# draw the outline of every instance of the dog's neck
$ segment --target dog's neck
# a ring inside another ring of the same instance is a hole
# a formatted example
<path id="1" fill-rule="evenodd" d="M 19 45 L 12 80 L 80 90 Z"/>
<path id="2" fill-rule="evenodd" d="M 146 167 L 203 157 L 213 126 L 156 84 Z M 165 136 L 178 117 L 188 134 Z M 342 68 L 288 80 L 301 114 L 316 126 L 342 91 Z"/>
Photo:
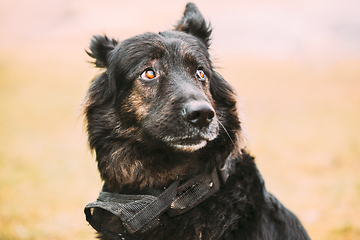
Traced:
<path id="1" fill-rule="evenodd" d="M 102 176 L 105 183 L 104 190 L 111 192 L 131 194 L 142 194 L 146 193 L 151 194 L 156 191 L 160 191 L 166 187 L 178 177 L 184 180 L 190 179 L 205 172 L 209 174 L 216 168 L 220 168 L 229 154 L 229 150 L 220 155 L 210 152 L 211 148 L 205 150 L 206 154 L 200 152 L 198 153 L 154 152 L 149 152 L 142 150 L 143 154 L 130 155 L 122 154 L 112 154 L 103 159 L 98 159 L 99 169 L 101 173 L 107 173 Z M 106 166 L 115 164 L 104 171 L 102 168 L 104 161 Z"/>

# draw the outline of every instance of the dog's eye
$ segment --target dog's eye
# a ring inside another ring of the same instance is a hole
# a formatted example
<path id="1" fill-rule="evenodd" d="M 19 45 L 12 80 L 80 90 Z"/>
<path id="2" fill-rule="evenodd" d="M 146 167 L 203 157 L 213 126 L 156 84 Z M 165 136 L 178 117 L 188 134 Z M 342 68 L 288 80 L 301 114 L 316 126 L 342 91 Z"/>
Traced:
<path id="1" fill-rule="evenodd" d="M 148 80 L 150 80 L 156 77 L 156 75 L 155 71 L 151 69 L 148 69 L 146 70 L 142 73 L 140 77 L 143 79 Z"/>
<path id="2" fill-rule="evenodd" d="M 206 76 L 203 70 L 200 69 L 196 71 L 196 77 L 202 81 L 206 80 Z"/>

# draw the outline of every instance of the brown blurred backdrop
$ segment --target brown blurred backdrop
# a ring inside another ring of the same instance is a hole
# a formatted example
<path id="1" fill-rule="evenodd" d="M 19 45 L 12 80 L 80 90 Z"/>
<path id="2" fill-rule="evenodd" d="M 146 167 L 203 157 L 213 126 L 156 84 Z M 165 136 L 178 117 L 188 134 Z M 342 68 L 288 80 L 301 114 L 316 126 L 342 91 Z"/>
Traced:
<path id="1" fill-rule="evenodd" d="M 257 158 L 257 163 L 265 179 L 268 189 L 299 217 L 313 239 L 360 239 L 360 2 L 356 0 L 284 0 L 220 1 L 200 0 L 195 2 L 214 28 L 211 52 L 219 72 L 235 86 L 243 102 L 250 150 Z M 0 239 L 94 239 L 94 231 L 86 223 L 83 213 L 83 206 L 96 198 L 101 187 L 94 159 L 87 147 L 82 119 L 79 115 L 79 107 L 90 81 L 98 71 L 88 63 L 89 59 L 84 52 L 93 34 L 106 34 L 121 40 L 146 31 L 162 31 L 171 28 L 182 15 L 186 1 L 102 0 L 0 0 Z"/>

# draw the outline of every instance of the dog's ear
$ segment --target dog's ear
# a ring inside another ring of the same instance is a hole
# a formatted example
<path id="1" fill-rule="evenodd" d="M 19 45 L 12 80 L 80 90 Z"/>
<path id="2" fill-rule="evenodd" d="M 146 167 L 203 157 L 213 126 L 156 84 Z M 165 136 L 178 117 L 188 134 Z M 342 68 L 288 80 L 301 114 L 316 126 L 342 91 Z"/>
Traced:
<path id="1" fill-rule="evenodd" d="M 183 17 L 178 23 L 175 27 L 176 32 L 177 31 L 182 31 L 190 34 L 200 39 L 207 47 L 207 49 L 210 45 L 210 36 L 212 31 L 210 25 L 207 24 L 204 18 L 194 3 L 188 3 L 186 6 Z"/>
<path id="2" fill-rule="evenodd" d="M 118 41 L 114 39 L 111 39 L 106 36 L 95 35 L 92 39 L 90 45 L 90 51 L 86 51 L 87 54 L 91 57 L 95 59 L 94 63 L 96 67 L 103 68 L 109 67 L 108 66 L 108 60 L 109 54 L 115 47 L 118 43 Z"/>

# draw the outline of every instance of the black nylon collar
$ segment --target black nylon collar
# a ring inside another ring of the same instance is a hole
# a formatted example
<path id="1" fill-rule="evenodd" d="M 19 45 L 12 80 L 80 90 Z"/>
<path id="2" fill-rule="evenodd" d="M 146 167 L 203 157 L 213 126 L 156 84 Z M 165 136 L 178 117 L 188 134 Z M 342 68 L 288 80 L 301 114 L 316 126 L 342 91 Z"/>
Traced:
<path id="1" fill-rule="evenodd" d="M 221 168 L 213 170 L 212 174 L 203 173 L 179 186 L 180 179 L 176 180 L 158 196 L 148 195 L 129 195 L 105 192 L 101 192 L 97 201 L 87 204 L 84 210 L 87 220 L 94 229 L 105 234 L 111 238 L 123 240 L 128 239 L 127 233 L 133 234 L 136 233 L 143 233 L 150 229 L 159 225 L 159 216 L 165 212 L 171 217 L 182 214 L 201 203 L 220 189 L 220 182 L 225 183 L 229 176 L 235 172 L 236 159 L 229 155 Z M 121 233 L 117 233 L 107 228 L 106 224 L 102 224 L 102 211 L 107 211 L 120 218 L 125 230 Z M 101 216 L 96 216 L 96 210 L 98 212 Z"/>

